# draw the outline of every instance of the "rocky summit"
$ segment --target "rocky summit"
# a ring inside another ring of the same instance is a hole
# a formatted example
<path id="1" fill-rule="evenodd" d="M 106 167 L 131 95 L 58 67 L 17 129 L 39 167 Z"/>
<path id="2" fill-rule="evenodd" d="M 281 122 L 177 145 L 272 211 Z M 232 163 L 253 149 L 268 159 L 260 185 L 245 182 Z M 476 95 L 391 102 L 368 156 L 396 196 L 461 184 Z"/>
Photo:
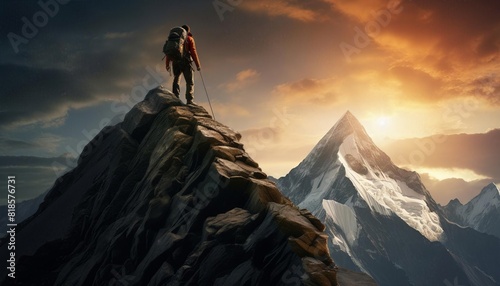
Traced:
<path id="1" fill-rule="evenodd" d="M 17 268 L 15 284 L 20 285 L 373 285 L 373 280 L 366 275 L 337 268 L 329 254 L 324 225 L 307 210 L 300 209 L 280 193 L 277 187 L 248 155 L 239 141 L 241 135 L 217 122 L 200 106 L 185 105 L 168 90 L 160 87 L 153 90 L 126 115 L 123 122 L 103 129 L 82 151 L 77 167 L 59 179 L 50 191 L 36 213 L 17 228 Z M 2 251 L 7 249 L 3 240 Z"/>

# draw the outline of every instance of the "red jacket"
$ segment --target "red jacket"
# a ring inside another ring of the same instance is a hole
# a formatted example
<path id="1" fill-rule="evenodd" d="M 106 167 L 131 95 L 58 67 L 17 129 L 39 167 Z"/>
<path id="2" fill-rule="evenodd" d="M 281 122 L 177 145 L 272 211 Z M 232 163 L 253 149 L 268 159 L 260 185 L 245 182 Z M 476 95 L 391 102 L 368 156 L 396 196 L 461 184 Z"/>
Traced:
<path id="1" fill-rule="evenodd" d="M 184 43 L 184 48 L 186 52 L 187 50 L 189 54 L 188 57 L 191 56 L 197 68 L 200 68 L 200 62 L 197 53 L 196 48 L 195 41 L 192 34 L 190 33 L 188 33 L 188 37 L 186 39 Z M 166 60 L 166 66 L 169 66 L 171 60 L 170 60 L 167 55 Z"/>

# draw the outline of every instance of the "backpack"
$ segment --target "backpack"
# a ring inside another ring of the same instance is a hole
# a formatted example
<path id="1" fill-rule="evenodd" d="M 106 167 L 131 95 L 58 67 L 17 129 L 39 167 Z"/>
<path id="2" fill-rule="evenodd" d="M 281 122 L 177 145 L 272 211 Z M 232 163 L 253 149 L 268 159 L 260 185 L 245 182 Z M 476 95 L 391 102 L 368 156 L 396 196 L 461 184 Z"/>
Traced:
<path id="1" fill-rule="evenodd" d="M 175 27 L 170 30 L 168 38 L 163 47 L 163 53 L 170 59 L 174 61 L 180 61 L 185 56 L 184 49 L 184 43 L 187 37 L 187 31 L 181 27 Z"/>

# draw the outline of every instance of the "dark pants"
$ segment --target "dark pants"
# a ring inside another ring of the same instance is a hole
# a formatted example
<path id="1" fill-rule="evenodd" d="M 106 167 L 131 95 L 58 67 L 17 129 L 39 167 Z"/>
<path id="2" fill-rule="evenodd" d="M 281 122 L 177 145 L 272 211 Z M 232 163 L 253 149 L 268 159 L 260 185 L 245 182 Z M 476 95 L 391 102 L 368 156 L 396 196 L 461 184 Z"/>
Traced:
<path id="1" fill-rule="evenodd" d="M 181 61 L 183 62 L 173 62 L 172 65 L 174 75 L 173 84 L 173 92 L 178 98 L 180 93 L 180 77 L 181 73 L 184 77 L 186 82 L 186 100 L 193 101 L 194 87 L 194 76 L 193 69 L 190 63 L 186 61 L 187 62 Z"/>

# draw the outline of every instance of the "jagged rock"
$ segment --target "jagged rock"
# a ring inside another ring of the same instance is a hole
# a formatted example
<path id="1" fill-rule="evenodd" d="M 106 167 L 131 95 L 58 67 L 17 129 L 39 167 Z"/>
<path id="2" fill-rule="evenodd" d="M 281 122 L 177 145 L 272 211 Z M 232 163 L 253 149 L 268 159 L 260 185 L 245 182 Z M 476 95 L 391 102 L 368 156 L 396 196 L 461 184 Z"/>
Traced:
<path id="1" fill-rule="evenodd" d="M 156 115 L 162 110 L 170 106 L 181 105 L 181 103 L 170 96 L 160 96 L 161 93 L 147 93 L 145 100 L 135 105 L 130 112 L 126 115 L 121 127 L 125 131 L 133 137 L 137 139 L 142 138 L 148 130 L 151 123 Z M 158 87 L 157 92 L 163 92 L 165 91 Z"/>
<path id="2" fill-rule="evenodd" d="M 327 285 L 332 281 L 336 281 L 333 283 L 337 283 L 336 275 L 332 274 L 337 272 L 332 269 L 325 269 L 325 268 L 322 262 L 314 258 L 310 257 L 303 258 L 303 265 L 305 269 L 308 274 L 308 280 L 306 284 L 319 285 Z"/>
<path id="3" fill-rule="evenodd" d="M 276 186 L 248 155 L 239 141 L 240 134 L 213 120 L 201 106 L 185 105 L 171 93 L 160 87 L 149 92 L 143 102 L 137 104 L 126 116 L 122 123 L 105 129 L 86 147 L 76 168 L 62 178 L 49 193 L 42 208 L 24 224 L 20 226 L 17 234 L 19 263 L 17 285 L 283 285 L 293 283 L 297 285 L 337 285 L 336 268 L 329 255 L 323 225 L 309 212 L 299 209 L 280 193 Z M 3 244 L 0 251 L 7 251 Z"/>
<path id="4" fill-rule="evenodd" d="M 240 208 L 236 208 L 224 213 L 207 219 L 205 223 L 204 231 L 203 235 L 206 239 L 210 239 L 214 238 L 220 241 L 226 241 L 234 243 L 243 243 L 250 233 L 252 229 L 252 225 L 256 220 L 259 214 L 252 214 L 246 210 Z"/>
<path id="5" fill-rule="evenodd" d="M 305 209 L 300 209 L 300 213 L 305 217 L 320 231 L 324 231 L 326 227 L 321 221 L 312 214 L 309 210 Z"/>

